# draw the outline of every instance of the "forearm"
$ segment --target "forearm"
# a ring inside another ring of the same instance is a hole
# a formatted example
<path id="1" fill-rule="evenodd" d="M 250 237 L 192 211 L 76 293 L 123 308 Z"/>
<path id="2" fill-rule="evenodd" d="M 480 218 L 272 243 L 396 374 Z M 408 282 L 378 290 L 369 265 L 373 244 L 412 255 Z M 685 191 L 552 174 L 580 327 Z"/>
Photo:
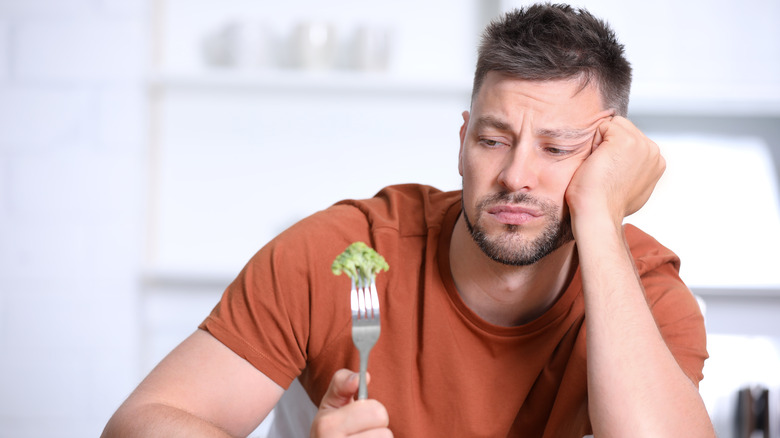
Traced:
<path id="1" fill-rule="evenodd" d="M 103 437 L 163 436 L 167 437 L 184 436 L 214 437 L 243 436 L 249 435 L 273 408 L 283 393 L 284 389 L 207 332 L 202 330 L 197 330 L 160 362 L 120 407 L 107 425 Z"/>
<path id="2" fill-rule="evenodd" d="M 610 220 L 589 220 L 574 224 L 584 287 L 587 336 L 589 407 L 595 435 L 600 437 L 625 436 L 676 437 L 714 437 L 709 417 L 696 387 L 681 369 L 662 338 L 645 299 L 645 295 L 623 236 L 622 226 Z"/>
<path id="3" fill-rule="evenodd" d="M 103 438 L 120 437 L 124 438 L 145 437 L 183 437 L 223 438 L 232 437 L 227 432 L 204 420 L 179 409 L 162 404 L 147 404 L 131 406 L 126 405 L 119 409 L 108 423 L 101 436 Z"/>

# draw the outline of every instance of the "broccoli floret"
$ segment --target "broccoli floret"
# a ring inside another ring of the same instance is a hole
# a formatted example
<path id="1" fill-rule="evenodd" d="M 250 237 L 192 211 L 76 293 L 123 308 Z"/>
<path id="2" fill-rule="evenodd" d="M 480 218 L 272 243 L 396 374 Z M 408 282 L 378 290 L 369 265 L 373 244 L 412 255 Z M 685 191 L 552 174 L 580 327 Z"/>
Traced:
<path id="1" fill-rule="evenodd" d="M 389 266 L 383 257 L 374 250 L 362 242 L 354 242 L 334 260 L 331 269 L 335 275 L 339 275 L 343 272 L 355 281 L 362 279 L 371 282 L 379 272 L 389 270 Z"/>

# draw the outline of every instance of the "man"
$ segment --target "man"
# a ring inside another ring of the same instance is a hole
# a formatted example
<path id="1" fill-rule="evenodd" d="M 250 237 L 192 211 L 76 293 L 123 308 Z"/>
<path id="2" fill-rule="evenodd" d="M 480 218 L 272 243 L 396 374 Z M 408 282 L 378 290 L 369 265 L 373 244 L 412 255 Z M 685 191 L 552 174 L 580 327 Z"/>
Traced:
<path id="1" fill-rule="evenodd" d="M 657 147 L 625 118 L 631 73 L 622 48 L 606 25 L 586 12 L 559 5 L 539 5 L 512 12 L 488 27 L 481 44 L 470 111 L 464 112 L 460 136 L 459 171 L 463 178 L 462 194 L 414 185 L 389 187 L 370 200 L 341 202 L 296 224 L 262 249 L 247 265 L 201 328 L 164 359 L 122 406 L 106 428 L 105 436 L 246 436 L 275 405 L 293 379 L 297 378 L 318 408 L 310 436 L 480 436 L 557 437 L 606 436 L 692 437 L 715 436 L 697 388 L 706 354 L 703 320 L 694 299 L 678 276 L 679 261 L 674 254 L 637 229 L 621 223 L 647 201 L 665 166 Z M 330 262 L 353 241 L 366 241 L 388 260 L 390 271 L 377 276 L 382 310 L 382 334 L 369 361 L 369 400 L 355 401 L 357 355 L 351 339 L 347 280 L 331 275 Z"/>

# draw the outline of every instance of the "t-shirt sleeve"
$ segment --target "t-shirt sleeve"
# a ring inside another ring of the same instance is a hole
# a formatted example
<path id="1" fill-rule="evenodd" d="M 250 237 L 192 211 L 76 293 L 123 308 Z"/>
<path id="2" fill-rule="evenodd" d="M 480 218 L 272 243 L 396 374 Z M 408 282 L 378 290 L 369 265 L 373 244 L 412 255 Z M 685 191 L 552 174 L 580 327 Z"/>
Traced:
<path id="1" fill-rule="evenodd" d="M 632 249 L 648 302 L 662 337 L 681 368 L 694 384 L 698 385 L 703 377 L 702 369 L 708 356 L 706 348 L 706 333 L 703 315 L 697 299 L 679 276 L 680 260 L 674 253 L 640 231 L 627 229 L 627 234 L 634 236 Z"/>
<path id="2" fill-rule="evenodd" d="M 649 297 L 651 308 L 662 336 L 681 368 L 696 385 L 702 380 L 704 363 L 708 356 L 706 349 L 706 334 L 703 316 L 697 300 L 688 288 L 681 282 L 675 283 L 668 280 L 672 275 L 673 268 L 668 264 L 660 267 L 644 277 L 645 288 L 658 291 Z"/>
<path id="3" fill-rule="evenodd" d="M 305 219 L 279 235 L 255 254 L 227 289 L 211 313 L 199 327 L 208 332 L 275 382 L 286 389 L 305 367 L 308 361 L 325 349 L 335 333 L 342 333 L 349 324 L 351 316 L 348 311 L 349 281 L 343 276 L 334 276 L 330 269 L 332 261 L 354 239 L 362 238 L 362 230 L 367 230 L 364 215 L 354 214 L 357 210 L 348 206 L 336 206 Z M 319 324 L 314 331 L 311 324 Z"/>

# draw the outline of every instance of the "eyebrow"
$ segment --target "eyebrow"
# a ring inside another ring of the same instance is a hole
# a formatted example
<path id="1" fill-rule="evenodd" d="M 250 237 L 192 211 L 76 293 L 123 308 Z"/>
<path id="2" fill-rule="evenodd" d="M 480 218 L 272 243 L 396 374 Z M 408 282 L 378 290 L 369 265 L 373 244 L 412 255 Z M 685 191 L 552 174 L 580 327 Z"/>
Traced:
<path id="1" fill-rule="evenodd" d="M 591 134 L 591 130 L 587 129 L 564 128 L 558 129 L 547 129 L 543 128 L 535 131 L 538 136 L 556 139 L 561 139 L 568 140 L 579 139 Z"/>
<path id="2" fill-rule="evenodd" d="M 493 116 L 487 115 L 478 118 L 475 124 L 477 128 L 482 128 L 487 126 L 495 128 L 502 131 L 512 131 L 511 125 L 508 123 Z"/>
<path id="3" fill-rule="evenodd" d="M 592 133 L 590 129 L 564 128 L 540 128 L 535 131 L 536 136 L 555 139 L 572 140 L 582 138 Z M 476 127 L 481 128 L 487 126 L 503 131 L 513 131 L 513 130 L 510 124 L 493 116 L 487 115 L 485 116 L 481 116 L 476 122 Z"/>

